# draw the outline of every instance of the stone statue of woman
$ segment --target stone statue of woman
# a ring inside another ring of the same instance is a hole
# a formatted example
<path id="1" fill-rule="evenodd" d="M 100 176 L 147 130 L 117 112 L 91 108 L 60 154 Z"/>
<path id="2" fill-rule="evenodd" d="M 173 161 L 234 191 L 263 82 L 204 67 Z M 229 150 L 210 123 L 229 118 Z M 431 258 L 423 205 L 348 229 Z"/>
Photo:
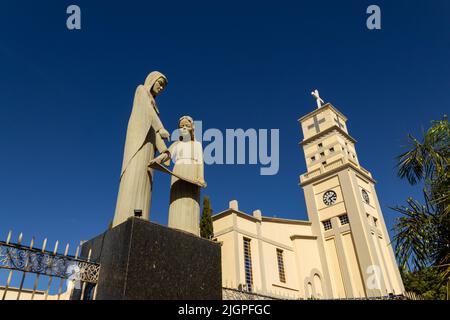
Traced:
<path id="1" fill-rule="evenodd" d="M 184 116 L 179 119 L 178 124 L 180 135 L 179 141 L 174 142 L 169 148 L 169 154 L 162 154 L 153 161 L 160 163 L 165 161 L 171 157 L 174 164 L 173 173 L 181 177 L 186 178 L 186 180 L 180 179 L 173 175 L 171 179 L 170 202 L 168 221 L 168 226 L 174 228 L 186 231 L 198 236 L 200 236 L 199 222 L 200 216 L 200 185 L 206 187 L 204 176 L 203 150 L 201 143 L 195 140 L 194 131 L 195 131 L 193 119 L 189 116 Z M 196 184 L 186 181 L 187 180 L 196 182 Z"/>
<path id="2" fill-rule="evenodd" d="M 136 90 L 133 105 L 132 112 L 128 124 L 119 189 L 113 223 L 113 227 L 118 225 L 125 221 L 130 217 L 134 216 L 136 210 L 141 211 L 144 219 L 149 219 L 151 199 L 153 184 L 153 174 L 152 170 L 148 170 L 148 163 L 155 158 L 155 148 L 162 154 L 168 151 L 163 139 L 169 139 L 169 134 L 165 129 L 159 117 L 159 111 L 155 101 L 155 97 L 162 92 L 167 84 L 167 79 L 162 73 L 155 71 L 149 74 L 146 79 L 144 85 L 139 85 Z"/>

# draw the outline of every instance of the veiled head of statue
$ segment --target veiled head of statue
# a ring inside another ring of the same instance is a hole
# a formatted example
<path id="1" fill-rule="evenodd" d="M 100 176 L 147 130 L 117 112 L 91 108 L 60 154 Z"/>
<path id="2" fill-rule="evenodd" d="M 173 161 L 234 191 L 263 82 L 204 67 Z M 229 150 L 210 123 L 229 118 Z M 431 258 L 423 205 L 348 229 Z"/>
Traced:
<path id="1" fill-rule="evenodd" d="M 184 116 L 179 119 L 178 124 L 179 129 L 180 133 L 180 140 L 185 141 L 190 140 L 188 139 L 194 140 L 194 132 L 195 128 L 194 121 L 191 116 Z"/>
<path id="2" fill-rule="evenodd" d="M 157 71 L 152 71 L 147 77 L 145 81 L 144 85 L 147 89 L 154 97 L 161 93 L 167 85 L 168 82 L 166 77 L 161 73 Z"/>

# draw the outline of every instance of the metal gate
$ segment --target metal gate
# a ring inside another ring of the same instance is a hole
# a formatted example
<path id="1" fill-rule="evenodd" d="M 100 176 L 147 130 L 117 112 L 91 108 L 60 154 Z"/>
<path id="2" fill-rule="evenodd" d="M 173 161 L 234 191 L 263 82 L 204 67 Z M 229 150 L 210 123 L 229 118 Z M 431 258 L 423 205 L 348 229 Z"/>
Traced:
<path id="1" fill-rule="evenodd" d="M 12 231 L 9 231 L 6 241 L 0 241 L 0 271 L 5 272 L 6 279 L 4 286 L 0 286 L 0 300 L 66 300 L 70 299 L 91 300 L 95 299 L 96 287 L 99 277 L 100 265 L 91 261 L 91 251 L 85 260 L 79 257 L 80 247 L 79 245 L 74 256 L 69 255 L 69 243 L 65 248 L 64 253 L 58 253 L 59 241 L 56 241 L 52 251 L 46 250 L 47 238 L 43 242 L 41 248 L 36 248 L 34 236 L 31 240 L 29 245 L 22 244 L 23 236 L 21 232 L 16 243 L 11 241 Z M 17 281 L 17 286 L 12 286 L 11 282 L 13 278 Z M 56 290 L 55 294 L 50 294 L 52 289 Z M 38 288 L 43 285 L 43 289 Z M 67 289 L 63 293 L 63 288 Z"/>

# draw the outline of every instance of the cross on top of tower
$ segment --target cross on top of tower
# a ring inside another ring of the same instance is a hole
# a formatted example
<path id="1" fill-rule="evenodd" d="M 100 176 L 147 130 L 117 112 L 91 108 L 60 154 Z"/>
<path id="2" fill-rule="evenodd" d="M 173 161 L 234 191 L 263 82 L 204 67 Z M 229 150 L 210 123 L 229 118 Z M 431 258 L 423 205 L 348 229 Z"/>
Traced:
<path id="1" fill-rule="evenodd" d="M 311 95 L 315 97 L 317 103 L 317 107 L 319 110 L 322 106 L 322 103 L 324 103 L 324 100 L 320 97 L 319 92 L 316 88 L 312 93 L 311 91 Z"/>

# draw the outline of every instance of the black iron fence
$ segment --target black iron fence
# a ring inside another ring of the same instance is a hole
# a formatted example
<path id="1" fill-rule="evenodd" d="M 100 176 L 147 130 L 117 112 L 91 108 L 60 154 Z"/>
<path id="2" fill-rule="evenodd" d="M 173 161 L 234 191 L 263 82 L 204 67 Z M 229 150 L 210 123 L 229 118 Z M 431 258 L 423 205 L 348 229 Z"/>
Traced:
<path id="1" fill-rule="evenodd" d="M 0 300 L 7 300 L 16 299 L 33 300 L 37 299 L 42 300 L 80 299 L 85 300 L 95 299 L 95 291 L 99 276 L 100 265 L 90 261 L 90 251 L 87 258 L 83 259 L 79 257 L 80 247 L 79 245 L 74 256 L 69 255 L 69 244 L 65 246 L 64 253 L 58 253 L 59 241 L 55 242 L 52 250 L 46 250 L 47 244 L 47 238 L 43 242 L 41 248 L 35 248 L 35 239 L 32 238 L 29 245 L 22 244 L 23 236 L 21 232 L 16 243 L 11 241 L 12 235 L 10 231 L 5 242 L 0 240 L 0 270 L 4 270 L 6 279 L 4 285 L 0 287 Z M 11 282 L 13 278 L 17 280 L 16 286 L 12 286 Z M 55 293 L 51 295 L 51 288 L 56 289 Z M 43 281 L 45 287 L 41 288 Z"/>

